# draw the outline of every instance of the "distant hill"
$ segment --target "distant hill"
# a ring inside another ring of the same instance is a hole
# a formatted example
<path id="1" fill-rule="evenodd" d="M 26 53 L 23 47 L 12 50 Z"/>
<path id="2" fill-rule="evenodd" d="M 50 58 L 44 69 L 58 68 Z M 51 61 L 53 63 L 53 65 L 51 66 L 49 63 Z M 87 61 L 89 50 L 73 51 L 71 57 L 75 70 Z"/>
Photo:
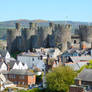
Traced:
<path id="1" fill-rule="evenodd" d="M 72 31 L 73 31 L 78 28 L 79 25 L 88 25 L 88 22 L 80 22 L 66 21 L 54 21 L 42 20 L 38 19 L 40 20 L 31 20 L 19 19 L 21 20 L 16 20 L 8 21 L 0 22 L 0 39 L 4 39 L 5 41 L 6 37 L 6 34 L 7 28 L 15 28 L 15 23 L 20 23 L 21 25 L 21 27 L 29 27 L 29 23 L 32 22 L 36 23 L 40 26 L 48 26 L 49 22 L 52 22 L 56 24 L 71 24 L 72 26 Z M 89 24 L 92 25 L 92 23 Z"/>

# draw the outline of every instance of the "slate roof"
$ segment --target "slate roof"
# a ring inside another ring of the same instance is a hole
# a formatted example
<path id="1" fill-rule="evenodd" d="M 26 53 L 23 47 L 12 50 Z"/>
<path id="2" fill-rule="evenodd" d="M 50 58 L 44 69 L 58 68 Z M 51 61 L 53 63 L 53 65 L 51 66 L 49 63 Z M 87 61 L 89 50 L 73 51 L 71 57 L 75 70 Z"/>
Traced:
<path id="1" fill-rule="evenodd" d="M 4 62 L 0 62 L 0 67 L 1 67 Z"/>
<path id="2" fill-rule="evenodd" d="M 82 66 L 87 64 L 87 62 L 79 62 L 75 63 L 65 63 L 65 66 L 69 66 L 75 70 L 75 71 L 79 70 Z"/>
<path id="3" fill-rule="evenodd" d="M 74 57 L 70 56 L 71 60 L 74 62 L 87 61 L 92 60 L 92 57 L 90 56 L 72 56 Z"/>
<path id="4" fill-rule="evenodd" d="M 7 53 L 7 50 L 1 49 L 0 48 L 0 52 L 1 56 L 5 57 Z"/>
<path id="5" fill-rule="evenodd" d="M 12 69 L 14 65 L 16 62 L 17 61 L 10 61 L 12 62 L 8 62 L 7 65 L 9 65 L 10 69 Z"/>
<path id="6" fill-rule="evenodd" d="M 81 71 L 77 78 L 79 78 L 83 81 L 88 81 L 92 82 L 92 69 L 83 69 L 85 70 Z"/>
<path id="7" fill-rule="evenodd" d="M 30 76 L 35 75 L 35 74 L 26 70 L 20 70 L 15 69 L 11 70 L 7 72 L 7 71 L 2 74 L 9 74 L 22 75 L 29 75 Z"/>

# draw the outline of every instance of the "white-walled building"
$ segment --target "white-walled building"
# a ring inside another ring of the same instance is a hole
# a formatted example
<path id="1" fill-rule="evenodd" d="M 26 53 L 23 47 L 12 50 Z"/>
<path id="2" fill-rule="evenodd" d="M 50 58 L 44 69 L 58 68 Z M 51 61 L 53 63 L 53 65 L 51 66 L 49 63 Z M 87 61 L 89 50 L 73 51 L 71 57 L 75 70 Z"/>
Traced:
<path id="1" fill-rule="evenodd" d="M 21 62 L 15 61 L 17 62 L 12 61 L 10 62 L 7 63 L 7 64 L 10 69 L 14 69 L 14 70 L 16 69 L 19 70 L 17 69 L 22 70 L 27 70 L 28 68 L 29 67 L 25 64 Z"/>
<path id="2" fill-rule="evenodd" d="M 40 69 L 41 70 L 45 70 L 45 65 L 41 57 L 41 56 L 38 55 L 34 53 L 28 52 L 30 53 L 22 53 L 17 56 L 17 61 L 19 61 L 23 63 L 27 64 L 28 68 L 32 69 L 34 66 Z"/>
<path id="3" fill-rule="evenodd" d="M 0 62 L 0 72 L 3 71 L 7 71 L 7 66 L 4 62 Z"/>
<path id="4" fill-rule="evenodd" d="M 42 48 L 38 49 L 34 49 L 36 50 L 36 54 L 37 52 L 38 54 L 43 56 L 43 59 L 46 59 L 48 54 L 49 54 L 49 57 L 52 58 L 57 59 L 57 56 L 61 54 L 61 51 L 57 48 Z"/>

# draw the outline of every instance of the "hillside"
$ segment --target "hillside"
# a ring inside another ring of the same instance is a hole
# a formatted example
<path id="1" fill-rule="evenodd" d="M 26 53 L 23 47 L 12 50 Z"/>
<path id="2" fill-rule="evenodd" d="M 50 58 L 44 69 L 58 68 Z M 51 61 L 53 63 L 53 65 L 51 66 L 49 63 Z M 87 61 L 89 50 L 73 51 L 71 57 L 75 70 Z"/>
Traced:
<path id="1" fill-rule="evenodd" d="M 14 28 L 15 27 L 15 23 L 20 23 L 21 25 L 21 27 L 29 27 L 29 23 L 32 22 L 36 23 L 40 26 L 48 26 L 48 25 L 50 21 L 42 20 L 27 20 L 22 19 L 18 20 L 14 20 L 10 21 L 0 22 L 0 39 L 4 39 L 5 41 L 6 37 L 6 34 L 7 28 Z M 71 24 L 73 28 L 72 27 L 72 32 L 77 28 L 78 28 L 79 25 L 88 25 L 88 23 L 86 22 L 80 22 L 66 21 L 52 21 L 53 23 L 58 24 Z M 91 22 L 90 26 L 92 24 Z"/>

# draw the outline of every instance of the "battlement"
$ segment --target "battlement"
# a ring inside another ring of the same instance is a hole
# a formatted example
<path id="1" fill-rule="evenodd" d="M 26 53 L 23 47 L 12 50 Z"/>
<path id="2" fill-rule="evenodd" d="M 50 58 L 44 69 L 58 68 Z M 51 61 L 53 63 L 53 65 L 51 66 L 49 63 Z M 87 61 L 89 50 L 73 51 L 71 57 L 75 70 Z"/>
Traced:
<path id="1" fill-rule="evenodd" d="M 36 28 L 37 26 L 37 24 L 32 22 L 29 23 L 29 28 L 31 29 L 32 28 Z"/>
<path id="2" fill-rule="evenodd" d="M 8 29 L 7 32 L 9 34 L 16 32 L 16 29 Z"/>
<path id="3" fill-rule="evenodd" d="M 79 25 L 79 29 L 87 29 L 89 27 L 86 25 Z"/>
<path id="4" fill-rule="evenodd" d="M 20 30 L 21 26 L 20 27 L 20 23 L 16 23 L 15 25 L 17 30 Z"/>
<path id="5" fill-rule="evenodd" d="M 56 25 L 54 23 L 50 22 L 49 25 L 49 27 L 54 27 Z"/>
<path id="6" fill-rule="evenodd" d="M 67 29 L 71 29 L 71 25 L 69 24 L 63 25 L 59 24 L 55 24 L 55 29 L 63 30 Z"/>

